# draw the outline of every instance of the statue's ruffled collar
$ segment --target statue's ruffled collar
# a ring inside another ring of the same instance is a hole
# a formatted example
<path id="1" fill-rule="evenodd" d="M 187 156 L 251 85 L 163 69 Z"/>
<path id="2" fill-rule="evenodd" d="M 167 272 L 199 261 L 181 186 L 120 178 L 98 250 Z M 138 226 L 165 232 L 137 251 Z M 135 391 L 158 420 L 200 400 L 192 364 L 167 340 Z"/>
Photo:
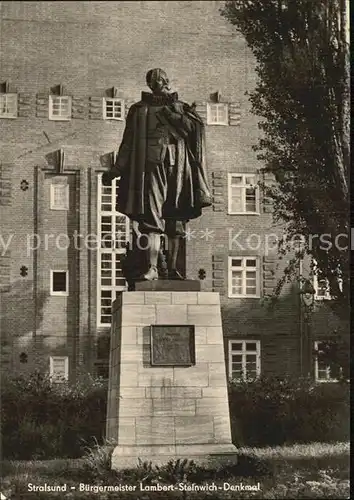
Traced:
<path id="1" fill-rule="evenodd" d="M 160 95 L 156 95 L 152 93 L 143 91 L 141 94 L 141 99 L 142 101 L 151 105 L 168 105 L 172 104 L 178 100 L 178 96 L 177 92 L 169 93 L 171 94 Z"/>

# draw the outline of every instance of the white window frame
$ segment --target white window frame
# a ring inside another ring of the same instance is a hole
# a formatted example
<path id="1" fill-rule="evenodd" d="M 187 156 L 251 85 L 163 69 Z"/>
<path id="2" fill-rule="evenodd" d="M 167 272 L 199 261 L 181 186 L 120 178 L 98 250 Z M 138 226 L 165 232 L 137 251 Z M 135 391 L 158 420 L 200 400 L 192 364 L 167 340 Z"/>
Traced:
<path id="1" fill-rule="evenodd" d="M 233 173 L 228 173 L 228 215 L 260 215 L 260 202 L 259 187 L 257 181 L 257 174 Z M 242 211 L 232 211 L 232 179 L 235 177 L 241 177 L 242 179 L 241 184 L 236 187 L 241 189 L 241 197 L 243 209 Z M 246 189 L 250 187 L 255 187 L 255 197 L 256 211 L 246 211 Z M 246 184 L 246 177 L 250 177 L 254 178 L 254 184 Z"/>
<path id="2" fill-rule="evenodd" d="M 314 369 L 315 381 L 319 383 L 331 383 L 338 382 L 338 379 L 332 378 L 331 377 L 330 372 L 330 368 L 329 366 L 325 366 L 326 378 L 319 378 L 319 370 L 318 355 L 316 354 L 314 357 Z M 325 341 L 315 341 L 314 344 L 314 349 L 317 353 L 318 352 L 319 348 L 319 344 L 320 344 Z M 321 371 L 325 371 L 322 368 Z"/>
<path id="3" fill-rule="evenodd" d="M 97 185 L 98 192 L 97 201 L 97 229 L 98 241 L 97 264 L 97 327 L 109 327 L 111 323 L 102 323 L 101 320 L 101 298 L 101 291 L 111 291 L 111 304 L 117 298 L 117 294 L 127 290 L 127 285 L 123 286 L 116 286 L 114 281 L 116 276 L 116 256 L 121 255 L 126 253 L 126 249 L 114 246 L 114 248 L 102 248 L 101 229 L 101 217 L 106 215 L 111 217 L 112 224 L 112 228 L 116 228 L 116 217 L 122 217 L 123 214 L 120 213 L 115 210 L 117 191 L 117 179 L 112 180 L 112 188 L 110 205 L 114 209 L 110 211 L 102 210 L 102 174 L 98 174 Z M 104 254 L 111 254 L 111 260 L 112 264 L 111 271 L 111 285 L 101 285 L 101 275 L 102 255 Z M 125 223 L 125 231 L 128 241 L 130 238 L 130 225 L 129 218 L 126 216 Z"/>
<path id="4" fill-rule="evenodd" d="M 240 380 L 247 381 L 247 367 L 246 354 L 256 355 L 256 378 L 259 378 L 261 371 L 261 344 L 260 340 L 246 339 L 241 339 L 236 338 L 228 340 L 228 378 L 231 380 L 238 380 L 240 379 L 232 379 L 232 355 L 234 354 L 242 356 L 242 362 L 243 376 Z M 256 350 L 252 351 L 246 350 L 246 343 L 256 343 Z M 242 350 L 232 350 L 232 343 L 236 343 L 234 342 L 242 343 Z"/>
<path id="5" fill-rule="evenodd" d="M 69 294 L 69 275 L 68 270 L 58 269 L 51 269 L 50 272 L 50 295 L 53 296 L 68 296 Z M 56 272 L 65 273 L 66 273 L 66 291 L 55 291 L 53 290 L 54 278 L 54 273 L 58 273 Z"/>
<path id="6" fill-rule="evenodd" d="M 69 184 L 59 183 L 54 183 L 54 182 L 50 184 L 50 208 L 51 210 L 55 210 L 68 211 L 69 209 Z M 54 193 L 55 189 L 58 185 L 59 186 L 64 189 L 65 187 L 65 199 L 66 203 L 62 205 L 56 205 L 55 202 L 55 198 Z"/>
<path id="7" fill-rule="evenodd" d="M 63 96 L 53 95 L 49 95 L 49 120 L 56 121 L 70 121 L 72 117 L 72 97 L 67 95 Z M 53 115 L 53 101 L 57 99 L 68 99 L 68 113 L 65 115 Z"/>
<path id="8" fill-rule="evenodd" d="M 329 288 L 329 284 L 328 279 L 324 278 L 323 280 L 319 280 L 317 274 L 314 273 L 313 278 L 313 285 L 315 292 L 315 297 L 314 295 L 315 300 L 319 301 L 324 300 L 331 300 L 332 298 L 330 294 Z M 319 285 L 319 281 L 324 281 L 326 282 L 326 286 L 327 288 L 324 295 L 319 294 L 320 287 Z"/>
<path id="9" fill-rule="evenodd" d="M 329 282 L 327 278 L 325 278 L 320 280 L 318 279 L 318 275 L 315 269 L 316 269 L 317 265 L 317 260 L 313 259 L 313 279 L 312 283 L 315 291 L 314 299 L 318 301 L 325 300 L 331 300 L 332 298 L 330 294 L 329 286 Z M 320 295 L 319 292 L 320 288 L 319 286 L 319 282 L 322 281 L 322 280 L 326 282 L 326 287 L 327 287 L 326 291 L 324 295 Z"/>
<path id="10" fill-rule="evenodd" d="M 104 120 L 108 120 L 123 121 L 125 118 L 125 102 L 124 100 L 120 98 L 116 98 L 104 97 L 103 100 L 103 118 Z M 121 107 L 121 116 L 119 117 L 114 117 L 107 116 L 107 103 L 108 101 L 112 101 L 113 105 L 113 111 L 114 109 L 114 104 L 116 103 L 120 103 Z"/>
<path id="11" fill-rule="evenodd" d="M 215 125 L 228 126 L 229 124 L 229 107 L 228 103 L 218 103 L 208 102 L 207 105 L 207 125 Z M 213 119 L 213 115 L 212 110 L 214 106 L 218 110 L 219 106 L 220 108 L 224 108 L 226 117 L 225 120 L 219 120 L 219 116 L 218 111 L 217 112 L 217 119 L 215 120 Z"/>
<path id="12" fill-rule="evenodd" d="M 5 101 L 9 98 L 14 100 L 13 105 L 14 103 L 14 109 L 13 113 L 11 113 L 3 112 L 2 102 L 0 102 L 0 118 L 9 119 L 14 119 L 18 117 L 18 94 L 16 93 L 1 93 L 0 96 L 0 100 L 5 99 Z"/>
<path id="13" fill-rule="evenodd" d="M 329 286 L 329 282 L 327 278 L 326 278 L 319 280 L 317 274 L 314 270 L 313 277 L 313 288 L 314 286 L 315 293 L 314 297 L 316 301 L 329 300 L 333 299 L 332 298 L 330 294 Z M 324 295 L 320 294 L 319 293 L 320 289 L 319 282 L 321 281 L 325 281 L 326 285 L 326 290 Z"/>
<path id="14" fill-rule="evenodd" d="M 53 382 L 59 383 L 63 383 L 63 382 L 68 380 L 69 378 L 69 360 L 68 356 L 50 356 L 49 361 L 49 374 L 52 379 Z M 59 361 L 58 360 L 62 361 L 63 359 L 65 364 L 64 369 L 64 376 L 60 378 L 59 377 L 55 375 L 54 371 L 55 361 Z"/>
<path id="15" fill-rule="evenodd" d="M 258 256 L 228 256 L 228 298 L 260 298 L 260 287 L 261 283 L 260 268 L 260 260 Z M 241 270 L 243 274 L 243 289 L 245 290 L 246 286 L 245 279 L 245 274 L 247 269 L 251 270 L 256 271 L 256 294 L 251 295 L 244 293 L 239 295 L 232 293 L 232 272 L 234 269 Z M 256 260 L 256 266 L 253 268 L 247 268 L 246 263 L 247 258 L 248 259 Z M 232 260 L 235 259 L 242 260 L 242 264 L 240 267 L 232 266 Z"/>

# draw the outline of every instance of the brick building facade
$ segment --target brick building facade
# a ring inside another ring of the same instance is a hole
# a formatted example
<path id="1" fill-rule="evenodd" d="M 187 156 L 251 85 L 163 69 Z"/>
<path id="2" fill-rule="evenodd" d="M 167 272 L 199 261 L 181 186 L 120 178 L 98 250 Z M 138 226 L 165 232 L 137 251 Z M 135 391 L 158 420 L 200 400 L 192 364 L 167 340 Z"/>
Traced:
<path id="1" fill-rule="evenodd" d="M 115 187 L 103 188 L 100 174 L 110 166 L 121 138 L 129 105 L 140 98 L 140 91 L 145 89 L 145 72 L 152 67 L 164 67 L 182 100 L 197 103 L 197 110 L 206 121 L 208 171 L 214 198 L 213 206 L 205 210 L 201 218 L 190 223 L 190 241 L 186 241 L 186 271 L 189 278 L 204 276 L 202 290 L 220 292 L 225 340 L 225 357 L 230 375 L 237 376 L 244 370 L 249 374 L 299 374 L 301 370 L 303 333 L 299 293 L 295 284 L 286 287 L 276 309 L 270 313 L 264 306 L 264 297 L 272 291 L 284 265 L 274 251 L 268 252 L 266 242 L 273 242 L 272 234 L 281 235 L 281 228 L 273 225 L 270 205 L 257 186 L 260 166 L 251 147 L 257 140 L 258 128 L 246 95 L 255 85 L 254 60 L 244 41 L 219 14 L 220 1 L 153 2 L 1 2 L 1 108 L 0 112 L 1 184 L 1 335 L 2 369 L 15 371 L 30 370 L 39 366 L 74 379 L 79 371 L 88 371 L 103 375 L 107 373 L 110 312 L 110 303 L 125 286 L 119 267 L 125 236 L 130 230 L 128 222 L 114 211 Z M 311 329 L 314 342 L 326 338 L 337 323 L 322 300 L 315 307 Z M 101 243 L 110 232 L 121 235 L 113 246 Z M 86 235 L 97 235 L 101 244 L 82 244 Z M 313 366 L 319 378 L 329 378 L 325 368 Z"/>

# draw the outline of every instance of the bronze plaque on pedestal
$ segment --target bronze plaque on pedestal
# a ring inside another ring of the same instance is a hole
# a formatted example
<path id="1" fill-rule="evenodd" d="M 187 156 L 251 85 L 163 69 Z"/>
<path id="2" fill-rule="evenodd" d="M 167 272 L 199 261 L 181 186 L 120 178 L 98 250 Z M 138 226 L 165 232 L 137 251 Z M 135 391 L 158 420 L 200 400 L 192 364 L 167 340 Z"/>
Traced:
<path id="1" fill-rule="evenodd" d="M 154 366 L 191 366 L 195 364 L 195 346 L 194 325 L 151 325 L 151 364 Z"/>

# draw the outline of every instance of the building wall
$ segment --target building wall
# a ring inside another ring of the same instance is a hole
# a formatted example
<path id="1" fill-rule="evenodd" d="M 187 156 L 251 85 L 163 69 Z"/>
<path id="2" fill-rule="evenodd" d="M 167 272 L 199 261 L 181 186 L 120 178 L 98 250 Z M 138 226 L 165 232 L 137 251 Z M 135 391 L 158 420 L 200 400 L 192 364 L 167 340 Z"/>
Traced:
<path id="1" fill-rule="evenodd" d="M 281 272 L 276 254 L 265 255 L 265 234 L 280 230 L 272 227 L 271 209 L 262 199 L 260 215 L 227 215 L 227 176 L 229 172 L 252 173 L 261 167 L 251 149 L 258 136 L 257 120 L 251 113 L 246 95 L 255 85 L 254 61 L 244 41 L 218 13 L 221 2 L 210 1 L 76 2 L 5 2 L 1 3 L 1 82 L 8 81 L 10 91 L 19 93 L 19 116 L 15 119 L 2 119 L 0 146 L 4 176 L 11 181 L 11 196 L 6 195 L 1 207 L 3 242 L 11 238 L 10 250 L 2 257 L 11 287 L 5 284 L 1 297 L 2 320 L 1 324 L 3 367 L 27 369 L 48 364 L 48 355 L 69 355 L 71 376 L 83 367 L 90 370 L 97 359 L 107 359 L 107 342 L 97 340 L 108 333 L 108 328 L 97 328 L 97 256 L 94 250 L 58 249 L 53 240 L 61 234 L 72 235 L 75 230 L 84 235 L 97 231 L 97 175 L 106 169 L 108 156 L 119 146 L 125 121 L 103 121 L 98 110 L 102 99 L 113 86 L 128 105 L 139 99 L 141 90 L 145 90 L 145 72 L 152 67 L 162 67 L 168 72 L 172 86 L 186 102 L 196 101 L 202 115 L 210 94 L 220 90 L 223 102 L 232 103 L 233 119 L 231 126 L 207 126 L 208 171 L 215 200 L 213 207 L 206 209 L 202 217 L 190 223 L 197 236 L 187 243 L 187 275 L 197 280 L 199 269 L 205 269 L 206 277 L 202 284 L 204 290 L 220 291 L 221 296 L 225 338 L 261 339 L 262 370 L 269 373 L 296 373 L 299 369 L 299 296 L 294 287 L 287 287 L 277 311 L 269 312 L 259 299 L 229 299 L 227 292 L 227 257 L 245 255 L 258 256 L 261 269 L 261 297 L 270 292 Z M 48 121 L 48 97 L 51 87 L 63 84 L 65 94 L 73 96 L 73 118 L 67 122 Z M 70 184 L 70 211 L 56 212 L 49 209 L 49 183 L 58 175 Z M 70 278 L 69 296 L 52 298 L 49 293 L 49 270 L 68 266 Z M 242 250 L 230 241 L 237 231 L 242 231 L 242 242 L 255 232 L 263 242 L 259 248 Z M 64 152 L 64 171 L 59 171 L 57 153 L 61 148 Z M 42 238 L 37 249 L 27 248 L 36 234 Z M 201 235 L 208 227 L 214 238 L 207 244 Z M 28 363 L 19 363 L 20 352 L 28 354 Z M 22 267 L 27 267 L 27 275 L 21 276 Z"/>

